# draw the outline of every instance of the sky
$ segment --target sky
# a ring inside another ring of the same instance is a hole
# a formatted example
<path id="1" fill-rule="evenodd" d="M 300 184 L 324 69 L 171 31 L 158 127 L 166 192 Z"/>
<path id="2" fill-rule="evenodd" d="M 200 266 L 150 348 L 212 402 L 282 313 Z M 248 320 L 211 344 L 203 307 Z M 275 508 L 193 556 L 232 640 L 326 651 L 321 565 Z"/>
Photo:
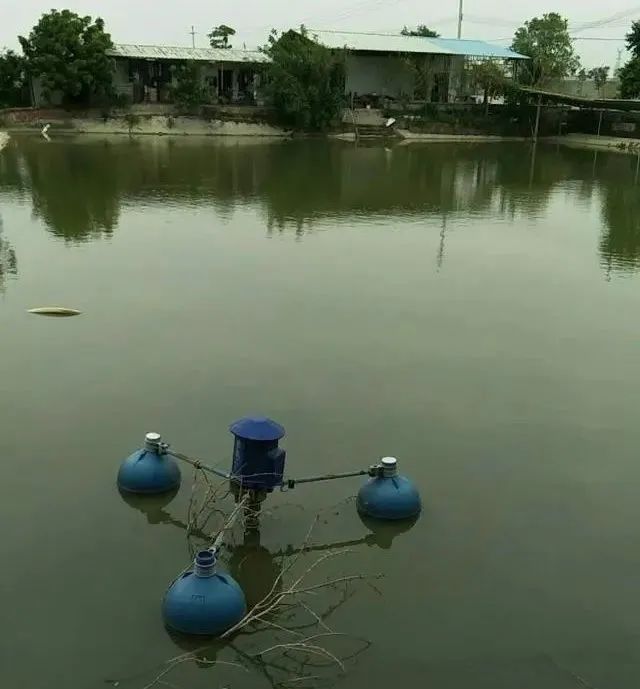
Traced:
<path id="1" fill-rule="evenodd" d="M 57 6 L 55 0 L 0 0 L 0 47 L 17 48 L 17 34 L 27 34 L 41 15 L 55 5 L 59 9 L 67 8 L 84 15 L 103 17 L 114 42 L 190 46 L 192 41 L 191 31 L 194 26 L 196 46 L 207 46 L 206 34 L 213 26 L 224 23 L 237 29 L 234 46 L 252 48 L 263 44 L 271 28 L 288 28 L 303 23 L 310 28 L 397 33 L 405 25 L 427 24 L 446 37 L 455 37 L 457 29 L 458 0 L 442 0 L 438 4 L 421 0 L 220 0 L 164 0 L 67 0 Z M 640 4 L 633 6 L 633 0 L 610 0 L 596 5 L 579 0 L 464 0 L 463 37 L 486 40 L 508 45 L 516 28 L 529 18 L 555 10 L 569 19 L 577 51 L 586 67 L 605 65 L 615 68 L 619 49 L 623 50 L 620 59 L 625 62 L 624 37 L 633 19 L 640 19 Z M 621 39 L 603 41 L 602 38 Z M 599 24 L 589 28 L 588 23 Z"/>

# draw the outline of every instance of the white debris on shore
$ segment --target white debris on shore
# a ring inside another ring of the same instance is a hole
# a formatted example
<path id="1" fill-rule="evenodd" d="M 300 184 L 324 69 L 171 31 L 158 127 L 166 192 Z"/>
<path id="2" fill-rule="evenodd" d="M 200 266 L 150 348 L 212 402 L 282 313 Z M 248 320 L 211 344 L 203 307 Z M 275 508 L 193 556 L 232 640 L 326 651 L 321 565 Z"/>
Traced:
<path id="1" fill-rule="evenodd" d="M 8 142 L 9 140 L 9 136 L 7 133 L 1 132 L 0 133 L 0 152 Z"/>

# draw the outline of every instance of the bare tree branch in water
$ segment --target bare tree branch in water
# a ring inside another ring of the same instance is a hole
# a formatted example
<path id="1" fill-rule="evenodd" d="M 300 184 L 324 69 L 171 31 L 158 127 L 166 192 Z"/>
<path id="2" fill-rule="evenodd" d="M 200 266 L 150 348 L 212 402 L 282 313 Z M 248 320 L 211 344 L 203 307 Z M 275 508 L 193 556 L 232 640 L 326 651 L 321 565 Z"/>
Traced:
<path id="1" fill-rule="evenodd" d="M 225 499 L 230 493 L 228 482 L 219 480 L 214 483 L 207 473 L 199 468 L 195 468 L 187 514 L 187 537 L 192 558 L 195 553 L 196 548 L 191 541 L 190 536 L 203 534 L 207 529 L 210 521 L 216 515 L 227 518 L 226 513 L 217 506 L 219 502 Z M 204 486 L 204 495 L 199 495 L 202 482 Z"/>
<path id="2" fill-rule="evenodd" d="M 322 566 L 354 552 L 347 549 L 327 551 L 308 564 L 303 561 L 312 551 L 311 538 L 320 518 L 319 514 L 312 522 L 299 549 L 283 554 L 278 564 L 277 573 L 269 590 L 249 611 L 242 620 L 217 640 L 168 660 L 158 668 L 156 676 L 140 689 L 151 689 L 158 686 L 172 686 L 172 673 L 187 664 L 194 663 L 201 667 L 232 667 L 246 672 L 257 671 L 274 687 L 304 687 L 305 682 L 313 681 L 315 686 L 331 668 L 341 674 L 347 671 L 346 663 L 368 649 L 370 642 L 343 634 L 328 625 L 328 617 L 355 594 L 354 582 L 377 580 L 381 575 L 356 574 L 315 579 Z M 220 494 L 220 487 L 205 480 L 206 486 L 202 497 L 193 497 L 198 488 L 193 488 L 189 509 L 189 525 L 196 525 L 201 539 L 203 526 L 208 520 L 205 505 L 215 504 L 215 495 Z M 357 642 L 357 649 L 345 653 L 327 645 L 338 639 L 349 639 Z M 235 518 L 233 512 L 214 536 L 214 541 L 234 526 Z M 233 662 L 214 659 L 216 653 L 224 648 L 234 654 Z M 244 497 L 233 511 L 244 510 L 246 503 Z M 261 643 L 260 634 L 270 634 L 269 643 Z M 327 597 L 340 593 L 339 598 L 327 604 Z"/>

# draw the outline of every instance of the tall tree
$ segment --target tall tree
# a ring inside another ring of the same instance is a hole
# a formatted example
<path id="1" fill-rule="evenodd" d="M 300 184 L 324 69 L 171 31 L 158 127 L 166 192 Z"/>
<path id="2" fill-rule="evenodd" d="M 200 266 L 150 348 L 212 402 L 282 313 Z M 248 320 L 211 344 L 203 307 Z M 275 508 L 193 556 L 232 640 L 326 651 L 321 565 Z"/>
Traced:
<path id="1" fill-rule="evenodd" d="M 512 50 L 532 58 L 521 68 L 520 75 L 522 80 L 531 85 L 539 85 L 552 78 L 561 78 L 576 72 L 580 65 L 579 59 L 575 52 L 568 30 L 568 20 L 556 13 L 549 13 L 540 17 L 536 17 L 528 21 L 516 31 L 512 45 Z"/>
<path id="2" fill-rule="evenodd" d="M 589 77 L 587 70 L 583 67 L 577 72 L 578 88 L 578 96 L 582 96 L 584 92 L 584 85 Z"/>
<path id="3" fill-rule="evenodd" d="M 626 35 L 627 45 L 628 50 L 632 53 L 633 57 L 640 57 L 640 20 L 633 22 L 630 32 Z"/>
<path id="4" fill-rule="evenodd" d="M 425 24 L 420 24 L 414 29 L 410 29 L 406 26 L 402 29 L 401 34 L 405 36 L 423 37 L 432 38 L 437 38 L 441 35 L 435 31 L 431 29 Z"/>
<path id="5" fill-rule="evenodd" d="M 635 99 L 640 98 L 640 58 L 634 57 L 624 66 L 619 70 L 620 88 L 620 95 L 622 98 Z"/>
<path id="6" fill-rule="evenodd" d="M 600 97 L 604 98 L 604 88 L 607 82 L 610 70 L 610 66 L 602 66 L 591 69 L 588 73 L 589 78 L 593 79 L 596 89 Z"/>
<path id="7" fill-rule="evenodd" d="M 503 65 L 493 60 L 488 60 L 475 63 L 472 68 L 472 77 L 477 85 L 483 90 L 484 95 L 483 99 L 485 107 L 485 114 L 488 115 L 491 99 L 504 93 L 508 84 L 508 80 Z"/>
<path id="8" fill-rule="evenodd" d="M 622 98 L 640 98 L 640 21 L 633 21 L 630 32 L 626 36 L 628 49 L 632 55 L 630 60 L 619 71 L 618 76 L 620 80 L 620 94 Z"/>
<path id="9" fill-rule="evenodd" d="M 0 107 L 12 107 L 24 104 L 25 68 L 25 62 L 23 57 L 10 50 L 0 52 Z"/>
<path id="10" fill-rule="evenodd" d="M 111 90 L 113 70 L 112 61 L 105 52 L 112 47 L 111 37 L 105 30 L 104 21 L 98 17 L 94 22 L 90 16 L 82 17 L 66 9 L 61 11 L 53 10 L 42 16 L 27 38 L 19 36 L 19 40 L 26 58 L 29 75 L 41 78 L 44 98 L 50 100 L 54 92 L 61 92 L 64 102 L 88 104 L 92 96 L 108 94 Z"/>
<path id="11" fill-rule="evenodd" d="M 233 47 L 228 39 L 236 34 L 236 30 L 229 26 L 222 24 L 213 28 L 208 36 L 212 48 L 223 49 L 229 49 Z"/>
<path id="12" fill-rule="evenodd" d="M 265 94 L 274 107 L 279 118 L 283 124 L 306 130 L 325 130 L 340 117 L 344 103 L 344 81 L 345 77 L 344 50 L 330 50 L 310 37 L 304 26 L 297 31 L 289 31 L 282 34 L 272 31 L 264 51 L 271 59 L 266 69 Z"/>

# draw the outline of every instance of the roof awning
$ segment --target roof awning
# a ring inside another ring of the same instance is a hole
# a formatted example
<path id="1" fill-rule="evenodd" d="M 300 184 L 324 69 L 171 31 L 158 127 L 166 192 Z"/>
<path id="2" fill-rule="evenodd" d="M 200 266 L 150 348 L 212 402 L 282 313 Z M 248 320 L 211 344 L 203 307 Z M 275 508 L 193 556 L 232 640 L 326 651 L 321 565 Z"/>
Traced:
<path id="1" fill-rule="evenodd" d="M 351 51 L 374 52 L 431 54 L 452 56 L 481 57 L 493 59 L 530 59 L 525 56 L 506 48 L 483 41 L 406 36 L 399 34 L 366 33 L 314 30 L 309 28 L 308 36 L 317 42 L 330 48 L 337 49 L 344 48 Z"/>
<path id="2" fill-rule="evenodd" d="M 592 99 L 564 94 L 522 86 L 518 88 L 523 92 L 540 97 L 544 101 L 568 105 L 585 108 L 626 111 L 640 111 L 640 100 L 618 99 Z"/>
<path id="3" fill-rule="evenodd" d="M 192 48 L 151 45 L 123 44 L 116 44 L 106 53 L 113 57 L 147 59 L 156 60 L 190 61 L 213 62 L 242 63 L 264 63 L 269 62 L 269 57 L 262 52 L 255 50 L 200 48 Z"/>

